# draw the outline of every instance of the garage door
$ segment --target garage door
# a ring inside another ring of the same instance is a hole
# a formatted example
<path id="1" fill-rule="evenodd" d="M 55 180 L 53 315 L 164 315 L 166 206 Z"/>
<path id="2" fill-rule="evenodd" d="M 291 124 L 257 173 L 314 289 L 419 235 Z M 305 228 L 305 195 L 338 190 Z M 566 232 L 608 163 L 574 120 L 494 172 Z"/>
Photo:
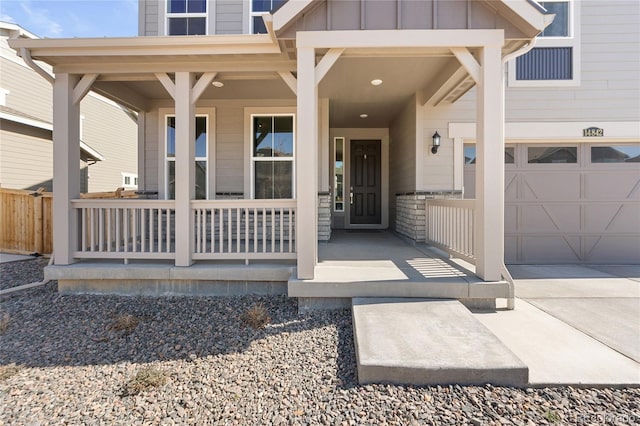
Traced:
<path id="1" fill-rule="evenodd" d="M 505 154 L 505 262 L 512 263 L 546 264 L 551 263 L 596 263 L 619 264 L 640 263 L 640 145 L 572 144 L 508 145 Z M 475 198 L 475 145 L 465 145 L 465 198 Z"/>

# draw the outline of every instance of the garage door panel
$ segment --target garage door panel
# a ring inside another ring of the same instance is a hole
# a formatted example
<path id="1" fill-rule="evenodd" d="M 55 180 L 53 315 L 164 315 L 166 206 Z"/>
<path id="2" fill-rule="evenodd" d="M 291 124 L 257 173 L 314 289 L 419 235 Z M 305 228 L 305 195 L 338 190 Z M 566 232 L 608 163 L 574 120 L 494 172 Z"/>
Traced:
<path id="1" fill-rule="evenodd" d="M 640 168 L 634 172 L 598 172 L 589 174 L 585 174 L 585 198 L 589 200 L 624 200 L 628 199 L 635 200 L 640 200 Z"/>
<path id="2" fill-rule="evenodd" d="M 625 204 L 614 203 L 610 204 L 588 204 L 584 206 L 585 212 L 585 231 L 590 232 L 633 232 L 640 233 L 640 204 Z"/>
<path id="3" fill-rule="evenodd" d="M 527 263 L 550 263 L 554 264 L 561 263 L 571 263 L 580 262 L 580 237 L 549 236 L 522 236 L 522 259 L 520 261 Z"/>
<path id="4" fill-rule="evenodd" d="M 580 225 L 579 219 L 580 215 L 580 206 L 575 204 L 557 204 L 535 205 L 527 204 L 522 206 L 522 222 L 518 230 L 529 232 L 548 232 L 567 231 L 572 232 L 579 231 Z"/>
<path id="5" fill-rule="evenodd" d="M 516 262 L 518 258 L 517 255 L 518 251 L 517 249 L 518 241 L 518 237 L 505 236 L 505 241 L 504 239 L 505 245 L 504 249 L 505 251 L 505 263 L 511 263 Z"/>
<path id="6" fill-rule="evenodd" d="M 504 226 L 505 228 L 505 232 L 515 232 L 517 229 L 518 220 L 517 222 L 517 207 L 513 205 L 505 205 L 505 215 L 504 213 L 505 222 Z"/>
<path id="7" fill-rule="evenodd" d="M 627 235 L 624 236 L 585 237 L 585 244 L 586 252 L 585 262 L 620 264 L 636 264 L 640 263 L 640 236 Z"/>
<path id="8" fill-rule="evenodd" d="M 523 174 L 523 200 L 544 200 L 555 201 L 578 200 L 580 192 L 580 177 L 574 172 L 567 173 L 561 172 L 555 172 L 543 173 L 537 172 L 529 174 Z"/>

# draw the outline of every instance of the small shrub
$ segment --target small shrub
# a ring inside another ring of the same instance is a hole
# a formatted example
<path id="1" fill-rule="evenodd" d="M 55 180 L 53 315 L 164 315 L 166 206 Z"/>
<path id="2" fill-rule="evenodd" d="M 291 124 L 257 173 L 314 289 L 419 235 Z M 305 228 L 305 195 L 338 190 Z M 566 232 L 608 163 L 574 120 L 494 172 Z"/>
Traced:
<path id="1" fill-rule="evenodd" d="M 14 364 L 11 364 L 7 365 L 0 365 L 0 381 L 2 381 L 6 380 L 15 375 L 20 371 L 21 367 L 17 366 Z"/>
<path id="2" fill-rule="evenodd" d="M 3 313 L 1 314 L 0 315 L 0 335 L 4 334 L 7 330 L 9 326 L 10 320 L 10 315 L 7 313 Z"/>
<path id="3" fill-rule="evenodd" d="M 126 383 L 123 389 L 123 396 L 135 396 L 144 391 L 164 385 L 167 380 L 166 374 L 162 371 L 153 367 L 146 367 L 137 372 L 135 376 Z"/>
<path id="4" fill-rule="evenodd" d="M 547 410 L 544 415 L 544 418 L 548 421 L 552 423 L 556 423 L 560 421 L 560 417 L 557 412 L 556 412 L 552 410 Z"/>
<path id="5" fill-rule="evenodd" d="M 243 313 L 241 317 L 242 322 L 247 325 L 255 329 L 260 329 L 264 327 L 269 323 L 271 319 L 266 308 L 262 303 L 258 303 L 253 306 Z"/>
<path id="6" fill-rule="evenodd" d="M 122 332 L 127 335 L 132 333 L 139 323 L 139 319 L 131 315 L 127 314 L 123 314 L 116 317 L 109 328 L 114 331 L 118 332 Z"/>

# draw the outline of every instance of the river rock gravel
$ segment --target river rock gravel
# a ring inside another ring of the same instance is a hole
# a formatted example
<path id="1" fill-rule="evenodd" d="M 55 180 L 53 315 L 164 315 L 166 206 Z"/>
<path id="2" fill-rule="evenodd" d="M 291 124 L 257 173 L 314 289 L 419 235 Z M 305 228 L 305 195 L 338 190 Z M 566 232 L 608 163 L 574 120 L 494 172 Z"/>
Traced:
<path id="1" fill-rule="evenodd" d="M 590 424 L 630 425 L 640 423 L 640 389 L 584 389 L 570 388 L 520 389 L 497 387 L 358 385 L 350 313 L 346 310 L 298 314 L 295 299 L 251 296 L 228 298 L 180 297 L 138 297 L 59 295 L 54 281 L 45 286 L 4 296 L 0 300 L 0 407 L 0 425 L 89 424 L 145 425 L 150 424 L 293 425 L 317 424 L 336 425 L 373 424 L 493 425 Z M 3 288 L 31 282 L 46 263 L 37 259 L 1 265 Z M 165 379 L 137 393 L 127 393 L 127 387 L 140 371 L 151 368 Z M 271 320 L 262 330 L 247 326 L 242 315 L 255 306 L 265 308 Z"/>

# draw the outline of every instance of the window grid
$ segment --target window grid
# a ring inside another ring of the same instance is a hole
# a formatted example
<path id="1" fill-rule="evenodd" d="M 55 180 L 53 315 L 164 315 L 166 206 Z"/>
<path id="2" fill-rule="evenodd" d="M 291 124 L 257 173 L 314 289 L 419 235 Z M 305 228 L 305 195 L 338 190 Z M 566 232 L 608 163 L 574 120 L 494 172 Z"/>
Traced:
<path id="1" fill-rule="evenodd" d="M 170 155 L 169 148 L 169 119 L 175 119 L 175 114 L 167 114 L 165 117 L 165 174 L 165 199 L 175 199 L 175 193 L 172 198 L 170 191 L 170 181 L 171 175 L 170 171 L 173 170 L 175 176 L 175 137 L 172 139 L 174 140 L 173 155 Z M 198 156 L 197 153 L 195 157 L 196 173 L 196 180 L 195 184 L 197 185 L 197 168 L 204 163 L 204 175 L 205 185 L 204 196 L 198 197 L 196 192 L 196 199 L 209 199 L 209 187 L 208 183 L 209 179 L 208 154 L 209 148 L 209 116 L 206 114 L 196 114 L 196 120 L 199 118 L 205 118 L 204 128 L 205 130 L 205 142 L 204 155 Z"/>
<path id="2" fill-rule="evenodd" d="M 251 199 L 257 199 L 256 188 L 256 165 L 262 163 L 267 163 L 271 162 L 274 165 L 278 163 L 291 163 L 291 185 L 290 189 L 291 197 L 289 198 L 294 198 L 295 190 L 295 181 L 294 177 L 295 171 L 295 118 L 294 114 L 288 113 L 283 114 L 251 114 L 251 165 L 250 169 L 251 179 Z M 256 133 L 255 124 L 255 118 L 271 119 L 272 125 L 272 132 L 274 127 L 273 124 L 278 117 L 290 117 L 292 128 L 292 139 L 291 154 L 284 156 L 277 156 L 273 155 L 267 156 L 256 156 L 256 142 L 255 137 Z"/>
<path id="3" fill-rule="evenodd" d="M 206 35 L 208 26 L 207 0 L 167 0 L 166 18 L 166 35 Z M 185 31 L 172 31 L 172 23 L 177 24 L 184 22 Z M 194 31 L 189 31 L 191 27 Z"/>

